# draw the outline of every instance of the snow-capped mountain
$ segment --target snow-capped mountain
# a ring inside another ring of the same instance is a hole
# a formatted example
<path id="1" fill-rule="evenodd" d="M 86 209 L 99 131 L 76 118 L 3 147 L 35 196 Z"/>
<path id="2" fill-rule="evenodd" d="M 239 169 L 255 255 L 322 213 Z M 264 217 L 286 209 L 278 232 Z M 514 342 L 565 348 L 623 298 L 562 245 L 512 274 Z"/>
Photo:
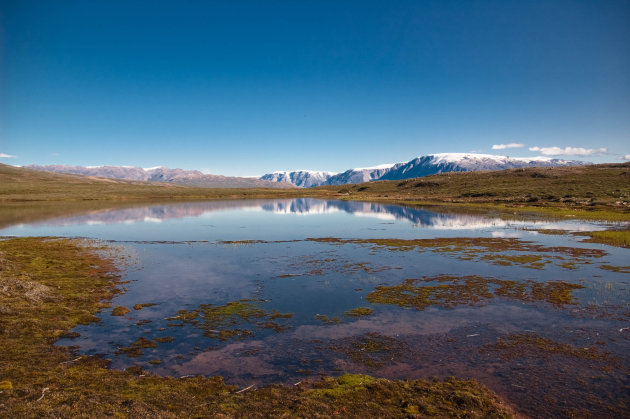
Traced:
<path id="1" fill-rule="evenodd" d="M 372 167 L 350 169 L 344 172 L 328 178 L 325 184 L 332 185 L 355 183 L 361 183 L 381 179 L 386 174 L 392 170 L 394 170 L 399 167 L 402 163 L 398 163 L 394 164 L 385 164 Z"/>
<path id="2" fill-rule="evenodd" d="M 237 177 L 229 177 L 209 174 L 205 174 L 197 170 L 172 169 L 163 167 L 144 168 L 121 166 L 92 166 L 86 167 L 80 166 L 50 165 L 44 166 L 30 165 L 24 167 L 35 170 L 109 178 L 129 180 L 163 182 L 191 186 L 218 188 L 278 188 L 295 187 L 295 185 L 288 183 L 271 182 L 255 178 Z"/>
<path id="3" fill-rule="evenodd" d="M 338 185 L 350 183 L 360 183 L 378 180 L 397 180 L 427 176 L 439 173 L 451 172 L 489 170 L 499 170 L 528 167 L 548 167 L 584 165 L 589 163 L 578 161 L 554 159 L 543 157 L 511 157 L 485 154 L 463 153 L 442 153 L 418 157 L 406 163 L 385 164 L 373 167 L 351 169 L 344 172 L 327 176 L 323 175 L 310 179 L 309 184 L 292 183 L 293 178 L 299 179 L 299 174 L 307 171 L 291 172 L 281 172 L 283 176 L 273 177 L 274 174 L 264 175 L 260 179 L 271 180 L 278 182 L 290 182 L 297 186 L 308 187 L 326 185 Z M 312 172 L 315 173 L 324 174 L 327 172 Z"/>
<path id="4" fill-rule="evenodd" d="M 260 177 L 261 180 L 272 181 L 270 182 L 286 183 L 301 187 L 310 187 L 322 185 L 331 177 L 337 174 L 333 172 L 302 170 L 299 170 L 290 172 L 282 171 L 277 171 L 270 174 L 266 174 Z"/>
<path id="5" fill-rule="evenodd" d="M 566 166 L 585 165 L 585 162 L 554 159 L 543 157 L 512 157 L 483 154 L 457 153 L 443 153 L 418 157 L 384 174 L 379 180 L 397 180 L 427 176 L 439 173 L 467 171 L 494 170 L 501 170 L 528 167 L 547 167 Z"/>

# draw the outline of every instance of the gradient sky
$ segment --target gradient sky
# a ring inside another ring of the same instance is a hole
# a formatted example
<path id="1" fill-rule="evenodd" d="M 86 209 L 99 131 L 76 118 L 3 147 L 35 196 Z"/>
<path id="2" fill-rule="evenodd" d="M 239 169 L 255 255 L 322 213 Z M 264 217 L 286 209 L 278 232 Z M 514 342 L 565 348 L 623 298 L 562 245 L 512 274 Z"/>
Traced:
<path id="1" fill-rule="evenodd" d="M 474 152 L 522 156 L 542 155 L 607 163 L 630 158 L 630 1 L 237 1 L 36 1 L 0 0 L 0 162 L 17 165 L 40 164 L 168 166 L 228 175 L 259 175 L 276 170 L 308 169 L 338 171 L 350 168 L 410 160 L 419 155 L 443 152 Z M 513 143 L 513 148 L 491 147 Z"/>

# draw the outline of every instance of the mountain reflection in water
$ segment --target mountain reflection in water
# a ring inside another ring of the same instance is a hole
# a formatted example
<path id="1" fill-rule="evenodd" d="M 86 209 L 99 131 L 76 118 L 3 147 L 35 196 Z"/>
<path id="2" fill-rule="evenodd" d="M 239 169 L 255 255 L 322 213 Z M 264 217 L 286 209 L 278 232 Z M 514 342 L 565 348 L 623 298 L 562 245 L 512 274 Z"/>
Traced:
<path id="1" fill-rule="evenodd" d="M 334 200 L 330 201 L 311 198 L 299 198 L 295 199 L 212 201 L 153 205 L 133 208 L 102 210 L 76 216 L 59 218 L 29 224 L 33 226 L 65 226 L 85 224 L 90 225 L 147 222 L 159 223 L 164 221 L 189 217 L 200 217 L 207 214 L 237 210 L 248 211 L 262 211 L 285 215 L 318 215 L 342 212 L 356 216 L 376 218 L 385 221 L 406 221 L 418 227 L 437 229 L 476 229 L 494 227 L 539 224 L 544 228 L 557 228 L 571 230 L 582 230 L 586 226 L 576 223 L 555 223 L 547 221 L 526 222 L 479 215 L 447 213 L 442 213 L 428 210 L 421 207 L 411 207 L 378 203 Z M 587 230 L 597 230 L 602 228 L 595 225 L 588 225 Z"/>

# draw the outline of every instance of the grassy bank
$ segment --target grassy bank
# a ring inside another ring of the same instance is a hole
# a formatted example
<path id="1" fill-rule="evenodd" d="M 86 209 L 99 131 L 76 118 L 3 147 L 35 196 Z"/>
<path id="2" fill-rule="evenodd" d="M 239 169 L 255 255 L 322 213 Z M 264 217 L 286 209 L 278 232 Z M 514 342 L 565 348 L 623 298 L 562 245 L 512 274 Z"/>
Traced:
<path id="1" fill-rule="evenodd" d="M 225 384 L 220 377 L 167 378 L 146 374 L 137 367 L 122 371 L 108 370 L 106 361 L 97 357 L 75 356 L 66 349 L 54 346 L 54 341 L 77 325 L 98 321 L 96 315 L 118 291 L 121 280 L 117 266 L 125 260 L 122 249 L 101 246 L 94 242 L 48 238 L 0 239 L 0 338 L 3 344 L 3 353 L 0 359 L 0 417 L 202 417 L 214 415 L 245 416 L 367 417 L 405 417 L 411 415 L 447 417 L 508 417 L 508 413 L 496 398 L 480 385 L 470 381 L 451 380 L 431 382 L 421 380 L 405 381 L 390 381 L 359 375 L 346 375 L 293 386 L 271 386 L 243 391 Z"/>

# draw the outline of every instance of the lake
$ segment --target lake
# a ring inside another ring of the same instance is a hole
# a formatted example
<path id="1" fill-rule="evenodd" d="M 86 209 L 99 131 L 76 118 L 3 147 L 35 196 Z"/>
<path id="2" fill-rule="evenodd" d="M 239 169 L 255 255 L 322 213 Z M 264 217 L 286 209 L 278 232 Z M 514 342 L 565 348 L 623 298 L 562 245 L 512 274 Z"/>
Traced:
<path id="1" fill-rule="evenodd" d="M 75 337 L 58 340 L 57 345 L 72 346 L 78 354 L 100 355 L 110 360 L 112 368 L 123 369 L 136 364 L 155 374 L 179 377 L 198 374 L 223 376 L 228 383 L 241 385 L 294 384 L 306 379 L 352 372 L 394 379 L 454 376 L 479 380 L 524 413 L 540 416 L 559 416 L 588 410 L 591 414 L 609 416 L 618 409 L 627 409 L 630 384 L 630 249 L 585 242 L 585 232 L 611 228 L 610 224 L 572 220 L 529 219 L 362 202 L 291 199 L 283 200 L 193 202 L 100 211 L 3 228 L 0 235 L 84 237 L 123 247 L 130 256 L 124 274 L 125 292 L 115 298 L 111 308 L 100 315 L 102 321 L 73 329 Z M 110 315 L 117 305 L 130 309 L 122 316 Z"/>

